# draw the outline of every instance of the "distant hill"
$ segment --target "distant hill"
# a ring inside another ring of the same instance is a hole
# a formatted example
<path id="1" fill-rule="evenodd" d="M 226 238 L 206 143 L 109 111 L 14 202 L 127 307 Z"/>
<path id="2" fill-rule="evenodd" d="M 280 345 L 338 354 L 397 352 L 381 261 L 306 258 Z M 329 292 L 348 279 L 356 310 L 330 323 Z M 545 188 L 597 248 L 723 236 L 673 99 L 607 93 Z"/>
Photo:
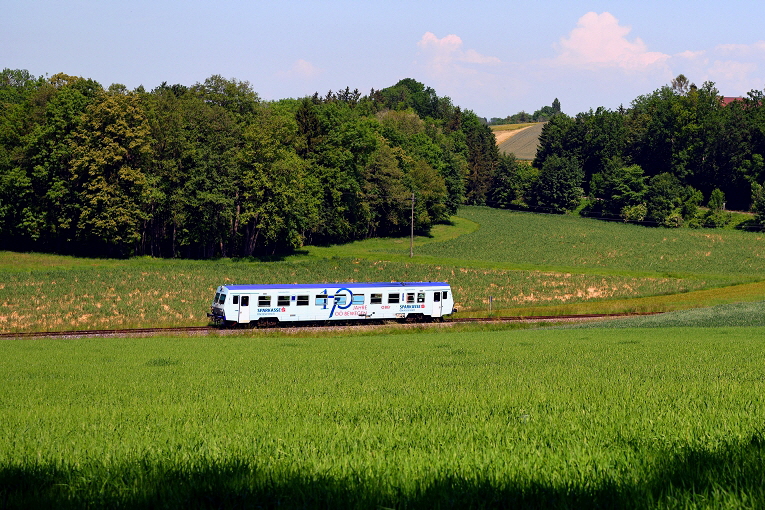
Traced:
<path id="1" fill-rule="evenodd" d="M 536 123 L 526 127 L 510 131 L 495 129 L 494 132 L 499 150 L 504 153 L 513 153 L 518 160 L 534 160 L 539 143 L 539 139 L 544 123 Z"/>

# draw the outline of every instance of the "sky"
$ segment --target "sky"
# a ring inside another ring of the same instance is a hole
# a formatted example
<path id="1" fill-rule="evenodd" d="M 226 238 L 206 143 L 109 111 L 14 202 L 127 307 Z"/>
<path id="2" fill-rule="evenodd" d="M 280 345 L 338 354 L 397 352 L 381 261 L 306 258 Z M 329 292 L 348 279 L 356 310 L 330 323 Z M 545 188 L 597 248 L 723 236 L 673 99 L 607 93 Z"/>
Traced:
<path id="1" fill-rule="evenodd" d="M 299 97 L 350 87 L 363 93 L 391 86 L 403 78 L 413 78 L 484 118 L 505 117 L 523 110 L 530 113 L 559 99 L 563 111 L 570 115 L 600 107 L 615 109 L 663 86 L 682 73 L 695 85 L 713 81 L 722 96 L 740 96 L 765 86 L 765 3 L 750 0 L 706 1 L 514 1 L 326 0 L 322 1 L 188 0 L 0 0 L 0 68 L 25 69 L 36 76 L 64 73 L 94 79 L 106 87 L 114 83 L 151 90 L 162 83 L 192 85 L 214 75 L 248 82 L 264 101 Z"/>

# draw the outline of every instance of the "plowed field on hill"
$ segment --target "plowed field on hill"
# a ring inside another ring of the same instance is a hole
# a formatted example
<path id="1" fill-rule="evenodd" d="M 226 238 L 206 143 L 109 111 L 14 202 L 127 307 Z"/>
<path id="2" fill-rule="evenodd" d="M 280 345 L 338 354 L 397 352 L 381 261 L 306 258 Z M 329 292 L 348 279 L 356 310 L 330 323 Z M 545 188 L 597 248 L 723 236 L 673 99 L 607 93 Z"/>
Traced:
<path id="1" fill-rule="evenodd" d="M 504 153 L 511 153 L 515 154 L 516 158 L 522 160 L 534 160 L 539 143 L 539 139 L 544 123 L 539 123 L 516 131 L 496 132 L 495 133 L 499 150 Z"/>

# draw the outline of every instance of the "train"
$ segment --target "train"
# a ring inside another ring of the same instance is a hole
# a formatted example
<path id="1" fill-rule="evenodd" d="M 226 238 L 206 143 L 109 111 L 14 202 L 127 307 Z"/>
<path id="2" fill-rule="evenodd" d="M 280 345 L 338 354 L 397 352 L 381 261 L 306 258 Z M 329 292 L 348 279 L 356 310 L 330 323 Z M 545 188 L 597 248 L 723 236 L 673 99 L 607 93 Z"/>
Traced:
<path id="1" fill-rule="evenodd" d="M 208 317 L 216 324 L 222 326 L 244 326 L 273 327 L 285 323 L 318 323 L 381 320 L 396 320 L 404 322 L 439 321 L 456 311 L 450 285 L 445 282 L 380 282 L 350 283 L 275 284 L 221 285 L 216 290 Z"/>

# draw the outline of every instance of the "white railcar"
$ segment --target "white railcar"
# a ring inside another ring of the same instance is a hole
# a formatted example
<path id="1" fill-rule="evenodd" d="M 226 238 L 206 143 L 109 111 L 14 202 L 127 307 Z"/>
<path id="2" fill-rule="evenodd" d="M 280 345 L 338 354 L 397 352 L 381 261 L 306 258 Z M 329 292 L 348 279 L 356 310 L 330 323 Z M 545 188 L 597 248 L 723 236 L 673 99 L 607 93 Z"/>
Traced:
<path id="1" fill-rule="evenodd" d="M 454 301 L 449 284 L 444 282 L 389 282 L 385 283 L 350 283 L 221 285 L 216 291 L 209 316 L 215 323 L 226 325 L 255 323 L 260 326 L 271 326 L 284 322 L 310 322 L 394 319 L 409 321 L 424 320 L 438 320 L 454 311 Z"/>

